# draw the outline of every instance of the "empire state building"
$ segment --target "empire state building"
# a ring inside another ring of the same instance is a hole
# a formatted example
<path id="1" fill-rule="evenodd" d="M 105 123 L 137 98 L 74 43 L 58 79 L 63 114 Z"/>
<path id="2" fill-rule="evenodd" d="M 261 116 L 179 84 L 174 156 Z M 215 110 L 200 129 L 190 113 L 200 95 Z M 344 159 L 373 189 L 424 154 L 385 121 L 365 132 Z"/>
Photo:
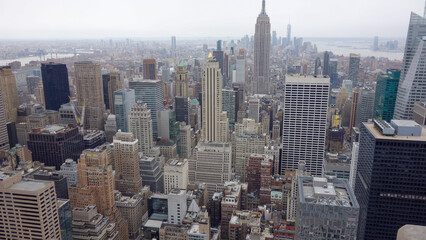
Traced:
<path id="1" fill-rule="evenodd" d="M 269 69 L 269 62 L 271 42 L 271 29 L 270 20 L 265 10 L 265 0 L 262 0 L 262 10 L 257 19 L 255 27 L 254 44 L 254 72 L 252 82 L 252 89 L 253 93 L 258 94 L 266 94 L 270 92 Z"/>

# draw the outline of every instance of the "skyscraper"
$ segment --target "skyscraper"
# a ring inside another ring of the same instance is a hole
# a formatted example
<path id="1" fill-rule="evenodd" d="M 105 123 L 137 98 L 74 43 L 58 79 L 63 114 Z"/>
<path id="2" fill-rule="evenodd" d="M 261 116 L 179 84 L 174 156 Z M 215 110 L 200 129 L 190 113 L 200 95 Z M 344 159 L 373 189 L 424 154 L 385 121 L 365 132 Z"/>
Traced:
<path id="1" fill-rule="evenodd" d="M 139 162 L 138 139 L 134 139 L 133 133 L 130 133 L 118 131 L 113 140 L 114 148 L 115 176 L 115 185 L 116 189 L 120 191 L 123 195 L 128 196 L 132 196 L 141 191 L 142 187 L 142 179 L 140 175 Z"/>
<path id="2" fill-rule="evenodd" d="M 399 228 L 406 224 L 423 225 L 426 221 L 426 190 L 424 177 L 426 173 L 425 163 L 426 155 L 426 143 L 425 128 L 410 120 L 392 120 L 390 124 L 384 121 L 374 120 L 374 123 L 362 123 L 360 131 L 359 151 L 355 187 L 355 194 L 360 206 L 360 211 L 358 233 L 358 239 L 374 239 L 378 240 L 395 239 Z"/>
<path id="3" fill-rule="evenodd" d="M 330 52 L 326 51 L 324 52 L 323 67 L 323 74 L 324 76 L 328 76 L 329 74 L 329 66 L 330 56 Z"/>
<path id="4" fill-rule="evenodd" d="M 43 163 L 47 166 L 55 166 L 58 171 L 67 158 L 71 158 L 76 160 L 83 149 L 83 136 L 80 135 L 77 127 L 62 125 L 49 125 L 44 128 L 38 129 L 33 129 L 33 131 L 28 134 L 28 147 L 32 153 L 33 160 Z"/>
<path id="5" fill-rule="evenodd" d="M 299 161 L 305 161 L 307 170 L 311 174 L 317 176 L 321 175 L 325 149 L 326 132 L 327 124 L 327 114 L 329 101 L 330 85 L 330 79 L 326 77 L 300 76 L 288 76 L 287 74 L 284 89 L 284 99 L 282 139 L 282 149 L 281 172 L 282 174 L 285 170 L 296 169 Z"/>
<path id="6" fill-rule="evenodd" d="M 135 103 L 135 90 L 133 89 L 124 89 L 122 90 L 118 90 L 114 92 L 114 107 L 116 119 L 116 122 L 117 130 L 122 130 L 123 132 L 127 132 L 128 130 L 128 117 L 130 113 L 132 107 Z"/>
<path id="7" fill-rule="evenodd" d="M 177 67 L 176 74 L 176 82 L 175 80 L 176 88 L 175 108 L 176 116 L 176 121 L 183 122 L 184 122 L 189 125 L 189 109 L 188 86 L 188 71 L 185 64 L 181 61 Z"/>
<path id="8" fill-rule="evenodd" d="M 426 19 L 418 14 L 412 12 L 410 16 L 410 20 L 408 28 L 407 37 L 405 47 L 403 62 L 401 72 L 401 79 L 404 79 L 411 65 L 411 63 L 418 49 L 418 46 L 422 40 L 423 36 L 426 36 Z"/>
<path id="9" fill-rule="evenodd" d="M 103 85 L 104 101 L 106 108 L 110 110 L 113 114 L 115 113 L 114 108 L 114 102 L 113 93 L 118 90 L 122 88 L 122 84 L 120 79 L 120 75 L 117 71 L 112 73 L 104 74 L 102 75 Z"/>
<path id="10" fill-rule="evenodd" d="M 228 120 L 229 120 L 229 124 L 231 127 L 232 130 L 236 120 L 236 114 L 237 108 L 236 110 L 237 104 L 237 93 L 239 92 L 233 89 L 223 89 L 222 92 L 222 100 L 223 98 L 222 107 L 223 111 L 226 111 Z"/>
<path id="11" fill-rule="evenodd" d="M 109 218 L 110 221 L 115 222 L 121 236 L 127 235 L 127 223 L 121 218 L 114 199 L 114 173 L 112 167 L 109 163 L 111 154 L 111 150 L 106 144 L 94 149 L 88 149 L 83 151 L 78 163 L 78 184 L 69 187 L 69 191 L 70 201 L 72 208 L 83 208 L 92 205 L 96 205 L 98 212 Z M 120 237 L 119 239 L 124 239 Z"/>
<path id="12" fill-rule="evenodd" d="M 152 131 L 153 131 L 152 125 L 151 112 L 147 107 L 147 105 L 142 103 L 142 101 L 138 101 L 132 108 L 129 115 L 129 131 L 133 133 L 136 139 L 138 139 L 139 151 L 145 155 L 149 154 L 153 146 L 153 135 Z"/>
<path id="13" fill-rule="evenodd" d="M 89 61 L 84 61 L 82 62 L 77 62 L 74 64 L 75 72 L 75 77 L 77 94 L 78 106 L 81 110 L 84 104 L 85 106 L 85 114 L 84 125 L 85 129 L 96 129 L 100 130 L 103 129 L 103 115 L 105 111 L 104 95 L 103 90 L 103 83 L 102 78 L 101 69 L 100 65 Z"/>
<path id="14" fill-rule="evenodd" d="M 224 188 L 224 183 L 231 180 L 232 170 L 231 166 L 232 150 L 231 144 L 227 143 L 211 142 L 200 141 L 194 150 L 194 158 L 189 159 L 189 181 L 194 182 L 202 182 L 206 183 L 208 192 L 209 200 L 215 192 L 221 192 Z"/>
<path id="15" fill-rule="evenodd" d="M 59 111 L 61 105 L 69 102 L 70 91 L 69 88 L 68 72 L 65 64 L 53 63 L 46 64 L 42 64 L 41 67 L 43 86 L 45 102 L 45 109 Z"/>
<path id="16" fill-rule="evenodd" d="M 192 145 L 191 130 L 191 126 L 184 123 L 180 123 L 179 125 L 179 129 L 180 133 L 179 132 L 180 142 L 180 151 L 179 156 L 182 158 L 188 158 L 192 156 Z"/>
<path id="17" fill-rule="evenodd" d="M 246 59 L 245 55 L 243 55 L 239 54 L 236 59 L 236 76 L 235 83 L 240 83 L 244 84 L 246 82 L 247 72 L 246 63 Z"/>
<path id="18" fill-rule="evenodd" d="M 155 59 L 143 59 L 143 78 L 149 80 L 156 80 L 157 78 L 157 64 Z"/>
<path id="19" fill-rule="evenodd" d="M 180 62 L 178 66 L 177 65 L 176 76 L 176 97 L 188 97 L 188 71 L 186 66 L 184 62 Z"/>
<path id="20" fill-rule="evenodd" d="M 330 76 L 330 81 L 332 85 L 330 86 L 333 88 L 338 88 L 340 84 L 339 85 L 338 72 L 338 60 L 336 59 L 331 59 L 329 60 L 328 73 L 329 78 Z"/>
<path id="21" fill-rule="evenodd" d="M 290 45 L 291 45 L 291 24 L 288 24 L 287 27 L 287 46 Z"/>
<path id="22" fill-rule="evenodd" d="M 61 239 L 60 223 L 59 221 L 57 201 L 53 182 L 27 179 L 23 180 L 21 172 L 0 172 L 0 194 L 5 197 L 0 197 L 0 203 L 3 207 L 0 211 L 0 238 L 13 240 L 30 239 L 38 240 L 47 239 Z"/>
<path id="23" fill-rule="evenodd" d="M 253 98 L 251 99 L 250 99 L 248 104 L 249 104 L 248 108 L 249 108 L 248 118 L 255 120 L 257 122 L 259 122 L 260 118 L 260 100 L 257 98 Z"/>
<path id="24" fill-rule="evenodd" d="M 379 49 L 379 42 L 378 44 L 379 40 L 379 37 L 377 36 L 374 37 L 373 45 L 373 49 L 374 51 L 378 51 Z"/>
<path id="25" fill-rule="evenodd" d="M 222 109 L 222 76 L 219 68 L 219 64 L 210 54 L 209 58 L 206 64 L 205 63 L 204 73 L 202 81 L 202 139 L 209 141 L 220 141 L 224 133 L 221 131 L 219 123 L 221 119 Z"/>
<path id="26" fill-rule="evenodd" d="M 5 115 L 6 122 L 17 122 L 17 111 L 19 104 L 18 100 L 18 96 L 15 77 L 10 66 L 0 66 L 0 88 L 2 92 L 2 98 Z"/>
<path id="27" fill-rule="evenodd" d="M 216 51 L 217 50 L 218 51 L 222 51 L 222 40 L 218 40 L 217 43 Z"/>
<path id="28" fill-rule="evenodd" d="M 319 75 L 320 71 L 319 73 L 319 68 L 321 68 L 321 60 L 318 56 L 315 60 L 314 76 Z"/>
<path id="29" fill-rule="evenodd" d="M 414 13 L 411 13 L 409 28 L 406 42 L 401 75 L 395 107 L 394 114 L 394 119 L 410 119 L 412 118 L 414 103 L 417 102 L 422 102 L 426 100 L 426 79 L 425 75 L 426 61 L 426 43 L 425 45 L 426 37 L 426 19 Z"/>
<path id="30" fill-rule="evenodd" d="M 269 62 L 271 39 L 271 29 L 270 20 L 265 10 L 265 0 L 262 0 L 262 10 L 257 19 L 255 27 L 254 44 L 254 65 L 252 93 L 265 94 L 269 93 L 270 89 L 269 74 Z"/>
<path id="31" fill-rule="evenodd" d="M 277 44 L 278 39 L 277 38 L 277 32 L 276 31 L 272 31 L 272 46 L 276 46 Z"/>
<path id="32" fill-rule="evenodd" d="M 213 51 L 213 56 L 218 63 L 219 65 L 219 69 L 222 76 L 223 84 L 224 85 L 226 85 L 226 79 L 224 75 L 224 52 L 221 50 L 215 50 L 217 51 Z"/>
<path id="33" fill-rule="evenodd" d="M 352 53 L 350 54 L 349 67 L 349 72 L 348 79 L 352 81 L 352 83 L 353 87 L 354 87 L 358 86 L 359 78 L 358 80 L 359 71 L 360 59 L 360 55 Z"/>
<path id="34" fill-rule="evenodd" d="M 163 86 L 162 81 L 158 80 L 149 80 L 135 79 L 129 82 L 129 87 L 135 90 L 135 95 L 136 101 L 141 101 L 146 104 L 148 109 L 151 110 L 152 125 L 153 133 L 153 137 L 156 138 L 157 136 L 157 116 L 158 112 L 164 109 L 163 96 Z"/>
<path id="35" fill-rule="evenodd" d="M 2 150 L 6 151 L 10 149 L 9 143 L 7 127 L 6 123 L 5 114 L 2 96 L 2 89 L 0 89 L 0 151 Z"/>
<path id="36" fill-rule="evenodd" d="M 374 103 L 375 97 L 375 91 L 370 88 L 365 88 L 361 89 L 358 97 L 357 108 L 356 112 L 355 125 L 356 127 L 360 128 L 362 122 L 367 122 L 368 120 L 373 118 Z"/>
<path id="37" fill-rule="evenodd" d="M 382 119 L 388 122 L 392 120 L 394 111 L 397 94 L 401 71 L 393 69 L 387 69 L 386 74 L 378 75 L 377 77 L 376 86 L 376 90 L 374 104 L 374 109 L 373 114 L 375 119 Z"/>
<path id="38" fill-rule="evenodd" d="M 172 36 L 171 39 L 171 50 L 174 51 L 176 50 L 176 36 Z"/>
<path id="39" fill-rule="evenodd" d="M 78 169 L 78 185 L 70 186 L 69 189 L 70 201 L 72 208 L 79 207 L 84 207 L 90 205 L 96 205 L 100 213 L 106 216 L 111 216 L 116 213 L 116 208 L 114 198 L 114 178 L 112 166 L 108 164 L 111 149 L 106 148 L 106 145 L 103 145 L 98 148 L 84 150 L 79 159 L 77 167 Z"/>
<path id="40" fill-rule="evenodd" d="M 360 90 L 361 89 L 357 88 L 353 91 L 352 96 L 351 108 L 349 126 L 349 130 L 352 131 L 352 128 L 356 126 L 355 125 L 357 117 L 357 113 L 358 105 Z"/>

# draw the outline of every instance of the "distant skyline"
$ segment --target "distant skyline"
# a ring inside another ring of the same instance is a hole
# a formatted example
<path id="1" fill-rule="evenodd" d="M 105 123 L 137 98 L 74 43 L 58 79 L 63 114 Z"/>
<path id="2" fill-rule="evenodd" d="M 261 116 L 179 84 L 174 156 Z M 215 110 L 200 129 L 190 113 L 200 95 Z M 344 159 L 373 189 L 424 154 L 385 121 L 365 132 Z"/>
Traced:
<path id="1" fill-rule="evenodd" d="M 0 39 L 65 39 L 110 38 L 131 38 L 164 39 L 174 35 L 178 38 L 240 38 L 246 34 L 253 35 L 256 19 L 261 10 L 261 0 L 184 0 L 180 1 L 172 0 L 159 0 L 155 1 L 141 0 L 123 0 L 119 1 L 103 0 L 76 0 L 72 1 L 60 0 L 45 0 L 41 1 L 23 0 L 2 1 L 0 11 Z M 423 15 L 425 0 L 356 0 L 324 0 L 320 1 L 306 0 L 291 1 L 283 0 L 266 0 L 266 11 L 271 20 L 271 31 L 277 31 L 277 36 L 285 36 L 287 23 L 292 24 L 292 36 L 312 38 L 338 37 L 343 38 L 366 38 L 376 36 L 384 38 L 405 38 L 407 33 L 410 11 Z"/>

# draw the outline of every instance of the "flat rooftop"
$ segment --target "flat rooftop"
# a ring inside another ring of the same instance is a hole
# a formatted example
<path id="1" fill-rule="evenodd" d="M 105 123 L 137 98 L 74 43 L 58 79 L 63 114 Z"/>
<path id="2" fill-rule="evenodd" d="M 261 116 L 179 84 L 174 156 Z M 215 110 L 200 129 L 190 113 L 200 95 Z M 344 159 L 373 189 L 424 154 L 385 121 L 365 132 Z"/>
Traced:
<path id="1" fill-rule="evenodd" d="M 23 180 L 23 181 L 16 183 L 9 187 L 9 189 L 14 190 L 26 191 L 31 192 L 35 192 L 43 189 L 47 187 L 49 182 L 47 182 L 31 180 L 25 181 L 27 180 Z"/>
<path id="2" fill-rule="evenodd" d="M 397 140 L 403 140 L 422 141 L 426 141 L 426 127 L 422 127 L 422 131 L 421 136 L 401 136 L 397 135 L 391 136 L 383 135 L 374 125 L 374 123 L 370 122 L 366 123 L 363 123 L 366 128 L 370 131 L 376 139 L 380 139 Z"/>
<path id="3" fill-rule="evenodd" d="M 155 228 L 160 229 L 163 222 L 161 221 L 153 220 L 149 220 L 145 223 L 144 227 L 147 228 L 147 227 L 150 228 Z"/>
<path id="4" fill-rule="evenodd" d="M 298 181 L 299 185 L 299 201 L 303 203 L 313 204 L 334 206 L 345 207 L 354 207 L 358 208 L 359 206 L 354 194 L 347 181 L 342 179 L 330 179 L 319 177 L 308 177 L 299 177 Z"/>
<path id="5" fill-rule="evenodd" d="M 285 77 L 285 81 L 286 85 L 288 83 L 307 84 L 330 84 L 330 78 L 328 77 L 322 76 L 302 75 L 286 75 Z"/>
<path id="6" fill-rule="evenodd" d="M 205 151 L 218 152 L 222 152 L 229 151 L 231 147 L 230 143 L 222 142 L 224 143 L 214 142 L 208 142 L 206 141 L 202 142 L 200 141 L 196 147 L 198 150 Z"/>

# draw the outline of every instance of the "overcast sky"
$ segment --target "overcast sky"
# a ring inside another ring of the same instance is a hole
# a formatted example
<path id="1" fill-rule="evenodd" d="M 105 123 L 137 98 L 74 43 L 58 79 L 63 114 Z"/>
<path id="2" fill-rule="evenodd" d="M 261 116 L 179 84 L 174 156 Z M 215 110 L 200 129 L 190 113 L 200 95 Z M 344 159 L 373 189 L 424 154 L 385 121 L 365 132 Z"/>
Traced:
<path id="1" fill-rule="evenodd" d="M 76 39 L 85 38 L 167 38 L 174 34 L 178 37 L 240 37 L 246 34 L 253 34 L 256 18 L 261 9 L 261 0 L 121 0 L 117 1 L 109 0 L 0 0 L 0 39 L 42 39 L 46 38 L 57 39 L 72 38 Z M 272 30 L 276 30 L 279 35 L 285 35 L 286 24 L 291 23 L 293 36 L 308 37 L 371 37 L 376 35 L 382 37 L 406 37 L 410 13 L 411 11 L 423 15 L 425 0 L 266 0 L 266 10 L 271 20 Z"/>

